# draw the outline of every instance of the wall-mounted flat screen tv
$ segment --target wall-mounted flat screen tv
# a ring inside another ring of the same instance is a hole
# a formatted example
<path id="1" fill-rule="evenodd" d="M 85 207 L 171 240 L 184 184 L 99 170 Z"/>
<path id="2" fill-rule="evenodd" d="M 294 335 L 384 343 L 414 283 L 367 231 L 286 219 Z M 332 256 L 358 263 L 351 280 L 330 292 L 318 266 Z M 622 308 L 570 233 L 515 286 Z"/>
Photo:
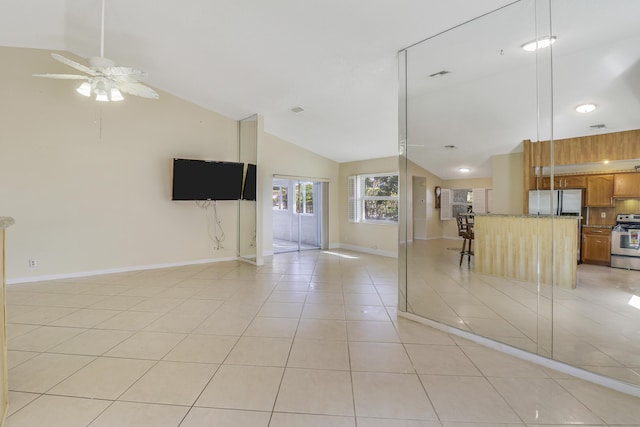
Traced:
<path id="1" fill-rule="evenodd" d="M 256 189 L 257 185 L 256 181 L 257 177 L 257 168 L 255 164 L 248 164 L 245 178 L 244 182 L 242 198 L 244 200 L 256 200 Z"/>
<path id="2" fill-rule="evenodd" d="M 240 200 L 242 193 L 244 164 L 235 162 L 225 162 L 185 159 L 173 159 L 173 183 L 172 200 Z"/>

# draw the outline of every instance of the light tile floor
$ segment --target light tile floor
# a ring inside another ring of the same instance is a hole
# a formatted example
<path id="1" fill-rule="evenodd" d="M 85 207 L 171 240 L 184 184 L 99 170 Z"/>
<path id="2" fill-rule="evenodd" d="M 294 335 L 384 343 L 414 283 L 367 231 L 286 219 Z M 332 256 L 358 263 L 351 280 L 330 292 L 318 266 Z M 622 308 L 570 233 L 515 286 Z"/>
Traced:
<path id="1" fill-rule="evenodd" d="M 640 271 L 629 271 L 601 266 L 581 264 L 577 269 L 577 287 L 573 289 L 554 287 L 551 303 L 551 288 L 541 285 L 541 295 L 536 284 L 480 274 L 474 271 L 473 260 L 470 269 L 465 261 L 459 268 L 459 241 L 435 239 L 426 241 L 415 241 L 409 246 L 408 267 L 409 284 L 407 289 L 411 312 L 533 352 L 588 370 L 640 386 Z"/>
<path id="2" fill-rule="evenodd" d="M 419 427 L 526 426 L 574 424 L 640 426 L 640 400 L 534 365 L 396 316 L 396 260 L 344 251 L 279 254 L 258 268 L 238 262 L 230 262 L 8 286 L 10 416 L 6 427 L 62 427 L 85 426 L 99 427 L 302 426 Z"/>

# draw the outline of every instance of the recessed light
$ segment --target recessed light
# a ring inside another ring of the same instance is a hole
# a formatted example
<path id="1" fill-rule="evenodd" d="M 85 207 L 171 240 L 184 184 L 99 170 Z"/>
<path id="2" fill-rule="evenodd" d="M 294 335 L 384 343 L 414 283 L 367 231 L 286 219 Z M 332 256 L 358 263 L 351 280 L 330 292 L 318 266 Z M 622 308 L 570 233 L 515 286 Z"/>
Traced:
<path id="1" fill-rule="evenodd" d="M 575 110 L 580 113 L 588 113 L 593 111 L 596 109 L 596 105 L 592 103 L 585 103 L 587 104 L 582 104 L 575 107 Z"/>
<path id="2" fill-rule="evenodd" d="M 305 110 L 304 109 L 304 108 L 300 106 L 296 106 L 292 108 L 291 107 L 291 111 L 295 113 L 299 113 Z"/>
<path id="3" fill-rule="evenodd" d="M 530 52 L 551 46 L 556 40 L 558 38 L 555 36 L 546 36 L 525 43 L 520 47 L 523 49 Z"/>
<path id="4" fill-rule="evenodd" d="M 464 167 L 460 167 L 462 168 L 458 168 L 458 171 L 462 173 L 468 173 L 472 170 L 470 168 Z"/>
<path id="5" fill-rule="evenodd" d="M 604 160 L 603 163 L 605 164 L 609 164 L 609 160 Z"/>

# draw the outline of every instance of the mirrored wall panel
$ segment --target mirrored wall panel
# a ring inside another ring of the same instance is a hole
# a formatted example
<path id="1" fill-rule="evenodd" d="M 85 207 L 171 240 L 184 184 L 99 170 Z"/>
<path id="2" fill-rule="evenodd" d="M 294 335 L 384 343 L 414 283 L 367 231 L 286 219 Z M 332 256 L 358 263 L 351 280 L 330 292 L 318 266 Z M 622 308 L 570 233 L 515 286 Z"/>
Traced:
<path id="1" fill-rule="evenodd" d="M 256 264 L 258 260 L 257 253 L 257 204 L 256 200 L 258 195 L 257 186 L 258 126 L 258 116 L 254 115 L 239 121 L 239 161 L 243 163 L 245 168 L 242 198 L 239 203 L 239 241 L 238 245 L 239 249 L 239 256 L 243 259 Z"/>
<path id="2" fill-rule="evenodd" d="M 414 45 L 400 53 L 400 165 L 404 213 L 399 233 L 400 307 L 410 313 L 477 334 L 514 347 L 640 386 L 640 209 L 640 25 L 640 2 L 629 0 L 521 0 Z"/>
<path id="3" fill-rule="evenodd" d="M 640 384 L 640 253 L 638 241 L 634 239 L 634 227 L 640 227 L 640 138 L 640 2 L 631 0 L 594 1 L 556 0 L 551 3 L 553 32 L 557 39 L 553 46 L 554 106 L 554 144 L 552 165 L 536 164 L 540 177 L 536 185 L 546 187 L 546 171 L 552 166 L 555 177 L 549 184 L 557 191 L 582 194 L 581 258 L 583 262 L 578 268 L 577 286 L 573 289 L 554 287 L 553 357 L 558 360 L 633 384 Z M 542 149 L 544 142 L 532 146 Z"/>

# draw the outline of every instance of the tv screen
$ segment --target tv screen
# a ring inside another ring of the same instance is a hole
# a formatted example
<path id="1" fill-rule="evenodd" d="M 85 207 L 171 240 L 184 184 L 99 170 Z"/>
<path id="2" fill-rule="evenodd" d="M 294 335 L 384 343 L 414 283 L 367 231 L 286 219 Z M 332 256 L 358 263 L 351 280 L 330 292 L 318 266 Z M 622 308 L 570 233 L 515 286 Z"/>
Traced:
<path id="1" fill-rule="evenodd" d="M 173 185 L 172 200 L 237 200 L 241 198 L 244 164 L 235 162 L 224 162 L 184 159 L 173 159 Z"/>
<path id="2" fill-rule="evenodd" d="M 256 200 L 256 189 L 257 169 L 255 164 L 248 164 L 245 178 L 244 182 L 242 200 Z"/>

